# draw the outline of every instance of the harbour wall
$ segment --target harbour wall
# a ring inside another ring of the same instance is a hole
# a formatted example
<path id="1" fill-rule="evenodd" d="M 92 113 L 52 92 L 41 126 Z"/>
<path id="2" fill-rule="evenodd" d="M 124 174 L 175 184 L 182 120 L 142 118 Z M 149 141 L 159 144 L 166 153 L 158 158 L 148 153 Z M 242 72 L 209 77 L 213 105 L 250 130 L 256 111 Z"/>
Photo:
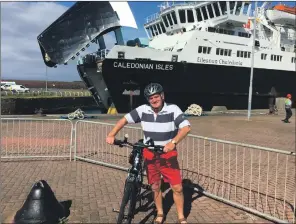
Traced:
<path id="1" fill-rule="evenodd" d="M 35 114 L 36 110 L 40 110 L 42 108 L 43 113 L 48 114 L 56 114 L 69 113 L 74 111 L 79 108 L 83 110 L 90 109 L 103 109 L 99 107 L 91 96 L 87 96 L 85 97 L 46 97 L 30 98 L 26 97 L 22 98 L 3 98 L 2 96 L 1 103 L 1 115 L 12 115 L 23 114 L 21 115 Z"/>

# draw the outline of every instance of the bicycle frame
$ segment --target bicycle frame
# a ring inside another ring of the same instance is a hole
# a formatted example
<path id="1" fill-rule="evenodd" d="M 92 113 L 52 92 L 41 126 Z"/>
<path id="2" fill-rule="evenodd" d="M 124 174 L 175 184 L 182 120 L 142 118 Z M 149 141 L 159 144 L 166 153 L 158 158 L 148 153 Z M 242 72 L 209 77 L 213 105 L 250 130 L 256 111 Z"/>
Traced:
<path id="1" fill-rule="evenodd" d="M 143 153 L 142 155 L 143 148 L 138 146 L 133 146 L 132 152 L 130 154 L 129 158 L 129 162 L 132 166 L 132 167 L 128 169 L 128 175 L 127 180 L 130 182 L 135 182 L 141 185 L 142 185 L 143 179 Z M 139 143 L 142 143 L 142 140 L 140 140 Z"/>
<path id="2" fill-rule="evenodd" d="M 132 146 L 132 151 L 129 156 L 129 162 L 132 166 L 128 170 L 128 175 L 125 182 L 123 198 L 122 201 L 120 211 L 113 209 L 113 211 L 118 212 L 120 221 L 116 222 L 120 224 L 123 219 L 124 215 L 123 214 L 123 210 L 125 206 L 129 201 L 131 202 L 127 217 L 129 224 L 134 217 L 134 211 L 136 204 L 136 202 L 139 197 L 141 193 L 141 189 L 146 189 L 146 190 L 150 189 L 150 185 L 143 184 L 143 171 L 144 167 L 143 160 L 143 150 L 146 148 L 153 150 L 151 148 L 156 152 L 163 152 L 163 146 L 154 146 L 153 140 L 150 140 L 151 145 L 143 144 L 143 139 L 139 140 L 136 144 L 132 144 L 127 142 L 127 135 L 124 140 L 125 141 L 115 140 L 114 144 L 120 146 L 118 147 L 123 147 L 123 145 L 127 145 Z M 141 207 L 141 200 L 140 205 Z"/>

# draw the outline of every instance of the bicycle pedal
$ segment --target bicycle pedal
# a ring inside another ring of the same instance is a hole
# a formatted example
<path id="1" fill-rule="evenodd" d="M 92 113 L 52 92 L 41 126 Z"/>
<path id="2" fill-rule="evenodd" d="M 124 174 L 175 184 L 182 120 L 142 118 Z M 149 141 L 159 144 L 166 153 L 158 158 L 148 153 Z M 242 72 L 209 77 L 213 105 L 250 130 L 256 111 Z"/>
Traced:
<path id="1" fill-rule="evenodd" d="M 112 211 L 117 213 L 121 212 L 117 209 L 114 209 L 113 207 Z"/>

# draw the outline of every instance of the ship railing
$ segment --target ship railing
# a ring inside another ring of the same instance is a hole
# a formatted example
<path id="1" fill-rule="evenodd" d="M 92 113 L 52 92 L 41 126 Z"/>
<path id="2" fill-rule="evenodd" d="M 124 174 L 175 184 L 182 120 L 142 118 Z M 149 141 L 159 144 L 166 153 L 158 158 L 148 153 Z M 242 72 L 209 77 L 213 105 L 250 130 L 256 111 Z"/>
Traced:
<path id="1" fill-rule="evenodd" d="M 98 50 L 97 53 L 97 58 L 95 59 L 100 60 L 106 59 L 105 58 L 108 54 L 110 51 L 109 49 L 101 49 L 103 50 Z"/>
<path id="2" fill-rule="evenodd" d="M 149 23 L 158 19 L 159 17 L 159 13 L 155 13 L 151 15 L 146 18 L 146 23 Z"/>
<path id="3" fill-rule="evenodd" d="M 87 54 L 88 55 L 94 56 L 96 62 L 99 61 L 100 61 L 104 60 L 106 56 L 107 56 L 110 51 L 109 49 L 99 49 L 98 51 Z M 77 64 L 83 64 L 83 63 L 85 56 L 82 57 L 78 60 Z"/>
<path id="4" fill-rule="evenodd" d="M 188 2 L 172 2 L 171 4 L 171 2 L 163 4 L 162 4 L 158 7 L 160 7 L 160 12 L 156 13 L 153 14 L 147 17 L 146 18 L 146 24 L 147 24 L 156 20 L 160 17 L 160 14 L 166 11 L 167 11 L 175 6 L 187 6 L 194 5 L 202 3 L 197 1 L 190 2 L 190 1 Z"/>

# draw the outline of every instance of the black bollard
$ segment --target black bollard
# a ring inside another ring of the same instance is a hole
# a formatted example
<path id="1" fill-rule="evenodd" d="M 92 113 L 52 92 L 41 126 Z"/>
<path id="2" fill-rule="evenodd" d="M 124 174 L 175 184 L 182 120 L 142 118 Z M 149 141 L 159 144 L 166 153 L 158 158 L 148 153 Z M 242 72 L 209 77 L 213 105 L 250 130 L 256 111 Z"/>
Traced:
<path id="1" fill-rule="evenodd" d="M 68 217 L 70 213 L 70 210 L 65 208 L 56 198 L 52 190 L 46 181 L 40 180 L 34 184 L 28 196 L 21 209 L 17 211 L 17 212 L 14 218 L 14 224 L 36 224 L 38 223 L 55 224 L 59 223 L 61 219 Z"/>

